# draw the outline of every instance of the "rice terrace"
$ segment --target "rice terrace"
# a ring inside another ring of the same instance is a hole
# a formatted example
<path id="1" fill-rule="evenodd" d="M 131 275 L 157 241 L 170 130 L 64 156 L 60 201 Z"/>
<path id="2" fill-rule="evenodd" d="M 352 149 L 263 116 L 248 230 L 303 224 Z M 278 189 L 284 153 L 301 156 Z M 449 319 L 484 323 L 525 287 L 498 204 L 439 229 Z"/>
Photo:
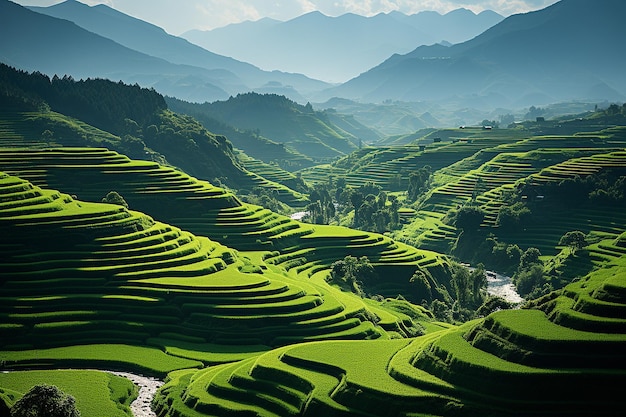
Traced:
<path id="1" fill-rule="evenodd" d="M 285 22 L 268 18 L 174 36 L 158 27 L 102 4 L 90 6 L 71 0 L 42 8 L 0 0 L 0 129 L 0 416 L 165 417 L 244 416 L 402 416 L 409 417 L 622 416 L 626 406 L 626 78 L 618 70 L 624 55 L 614 49 L 600 69 L 587 67 L 621 32 L 626 10 L 624 2 L 545 1 L 545 9 L 475 13 L 469 10 L 424 15 L 419 24 L 433 36 L 466 36 L 453 43 L 417 43 L 415 51 L 397 51 L 371 71 L 345 67 L 359 75 L 338 84 L 279 69 L 270 71 L 200 48 L 220 32 L 224 48 L 241 51 L 237 40 L 250 35 L 288 49 L 283 26 L 290 24 L 294 43 L 303 41 L 301 27 L 316 28 L 321 43 L 305 45 L 314 61 L 340 45 L 351 32 L 381 34 L 381 51 L 391 32 L 416 37 L 419 13 L 385 10 L 374 16 L 307 14 Z M 39 42 L 20 34 L 20 25 L 31 27 Z M 452 24 L 475 28 L 473 32 L 451 31 Z M 510 49 L 526 55 L 526 69 Z"/>

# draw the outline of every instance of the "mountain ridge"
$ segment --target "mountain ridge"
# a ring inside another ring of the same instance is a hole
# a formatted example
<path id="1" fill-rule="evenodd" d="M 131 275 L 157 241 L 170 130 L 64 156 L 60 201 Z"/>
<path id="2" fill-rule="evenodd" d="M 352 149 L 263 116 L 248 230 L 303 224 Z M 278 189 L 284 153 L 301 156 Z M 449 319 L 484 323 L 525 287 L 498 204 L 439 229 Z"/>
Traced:
<path id="1" fill-rule="evenodd" d="M 420 47 L 405 55 L 397 54 L 358 77 L 325 93 L 324 97 L 338 96 L 378 101 L 388 99 L 415 100 L 451 100 L 466 96 L 468 105 L 477 96 L 489 99 L 493 107 L 516 105 L 521 106 L 576 99 L 620 99 L 626 92 L 626 84 L 618 70 L 625 64 L 623 57 L 614 51 L 609 40 L 619 38 L 621 17 L 626 16 L 624 2 L 606 1 L 593 6 L 578 0 L 564 0 L 542 10 L 511 16 L 480 35 L 466 42 L 448 47 L 440 45 Z M 606 97 L 607 86 L 613 97 Z M 536 97 L 541 97 L 542 103 L 536 103 Z"/>
<path id="2" fill-rule="evenodd" d="M 251 64 L 206 50 L 182 38 L 168 34 L 163 28 L 125 14 L 104 4 L 89 6 L 75 0 L 67 0 L 61 3 L 47 7 L 29 7 L 31 10 L 54 17 L 70 20 L 85 29 L 115 41 L 127 47 L 174 63 L 194 66 L 210 70 L 223 69 L 234 73 L 247 88 L 234 84 L 228 93 L 233 94 L 254 89 L 267 88 L 267 84 L 282 85 L 282 89 L 275 87 L 274 92 L 286 94 L 290 93 L 285 87 L 291 84 L 296 91 L 302 91 L 305 95 L 312 90 L 316 91 L 326 86 L 323 82 L 311 79 L 299 74 L 263 71 Z M 291 96 L 297 96 L 298 92 L 291 92 Z M 305 101 L 301 96 L 298 101 Z"/>
<path id="3" fill-rule="evenodd" d="M 271 90 L 288 95 L 301 102 L 307 101 L 296 89 L 304 86 L 304 90 L 319 90 L 328 84 L 296 74 L 274 73 L 265 72 L 249 64 L 241 62 L 206 51 L 182 39 L 169 35 L 162 29 L 119 12 L 106 6 L 90 7 L 76 1 L 63 3 L 43 10 L 67 13 L 67 9 L 77 15 L 74 20 L 82 21 L 89 30 L 71 21 L 71 16 L 56 17 L 46 15 L 5 0 L 0 3 L 3 41 L 0 41 L 0 59 L 11 66 L 30 71 L 40 71 L 52 75 L 70 75 L 75 78 L 97 77 L 123 81 L 130 84 L 139 83 L 145 87 L 152 87 L 167 95 L 171 95 L 198 102 L 228 98 L 232 94 L 250 91 L 256 87 L 261 91 Z M 28 33 L 24 33 L 23 27 L 31 28 Z M 211 65 L 205 63 L 214 61 Z"/>
<path id="4" fill-rule="evenodd" d="M 413 15 L 405 15 L 401 13 L 382 13 L 369 17 L 348 13 L 335 17 L 328 16 L 318 11 L 310 12 L 284 22 L 274 20 L 253 22 L 247 21 L 240 24 L 234 24 L 208 31 L 193 30 L 183 33 L 183 37 L 208 49 L 233 56 L 264 68 L 274 68 L 308 74 L 315 78 L 338 82 L 351 78 L 370 68 L 396 52 L 408 52 L 421 44 L 431 44 L 445 40 L 454 43 L 474 37 L 503 18 L 494 12 L 476 15 L 468 10 L 459 10 L 445 14 L 423 12 Z M 256 40 L 254 51 L 249 46 L 251 37 Z M 334 65 L 324 65 L 330 62 Z"/>

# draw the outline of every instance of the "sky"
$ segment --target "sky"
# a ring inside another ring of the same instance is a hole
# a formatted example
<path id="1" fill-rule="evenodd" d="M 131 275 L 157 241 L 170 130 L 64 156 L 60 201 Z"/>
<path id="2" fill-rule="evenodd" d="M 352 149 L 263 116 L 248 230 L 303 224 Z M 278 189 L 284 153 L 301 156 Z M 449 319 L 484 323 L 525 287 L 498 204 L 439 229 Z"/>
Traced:
<path id="1" fill-rule="evenodd" d="M 87 5 L 105 4 L 124 13 L 151 23 L 161 27 L 171 34 L 178 35 L 192 29 L 208 30 L 248 20 L 256 20 L 266 17 L 285 21 L 306 13 L 317 10 L 328 16 L 337 16 L 348 13 L 370 16 L 383 12 L 399 11 L 408 14 L 424 11 L 434 11 L 445 13 L 460 8 L 466 8 L 478 13 L 488 8 L 504 16 L 541 9 L 556 2 L 556 0 L 79 0 Z M 12 0 L 18 4 L 32 6 L 48 6 L 62 2 L 57 0 Z"/>

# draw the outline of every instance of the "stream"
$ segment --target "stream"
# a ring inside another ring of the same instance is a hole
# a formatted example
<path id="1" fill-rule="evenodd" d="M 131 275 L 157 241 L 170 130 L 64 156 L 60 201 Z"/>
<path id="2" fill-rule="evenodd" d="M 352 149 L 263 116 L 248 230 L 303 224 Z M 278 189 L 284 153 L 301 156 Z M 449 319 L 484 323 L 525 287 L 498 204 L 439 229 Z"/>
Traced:
<path id="1" fill-rule="evenodd" d="M 511 277 L 505 276 L 492 271 L 486 271 L 487 279 L 487 293 L 501 297 L 507 301 L 507 302 L 517 304 L 523 302 L 524 300 L 517 292 L 514 285 L 513 286 Z"/>
<path id="2" fill-rule="evenodd" d="M 132 382 L 139 387 L 138 397 L 130 404 L 131 411 L 134 417 L 157 417 L 151 408 L 151 403 L 158 389 L 163 385 L 163 381 L 152 377 L 147 377 L 126 372 L 104 371 L 109 373 L 129 379 Z"/>

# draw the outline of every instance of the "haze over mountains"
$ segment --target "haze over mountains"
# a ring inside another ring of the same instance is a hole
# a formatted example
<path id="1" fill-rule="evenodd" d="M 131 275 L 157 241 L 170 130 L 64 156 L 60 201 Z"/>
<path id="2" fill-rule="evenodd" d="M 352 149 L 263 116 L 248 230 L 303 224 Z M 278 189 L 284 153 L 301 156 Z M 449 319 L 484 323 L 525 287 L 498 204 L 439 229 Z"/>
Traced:
<path id="1" fill-rule="evenodd" d="M 626 3 L 619 0 L 606 0 L 595 2 L 580 0 L 563 0 L 545 9 L 525 14 L 511 16 L 472 40 L 449 47 L 438 45 L 420 47 L 405 55 L 395 55 L 366 73 L 326 93 L 328 97 L 337 96 L 368 101 L 396 100 L 413 101 L 427 100 L 457 102 L 462 106 L 494 107 L 501 106 L 524 106 L 574 100 L 622 100 L 626 92 L 626 79 L 623 75 L 626 55 L 616 49 L 616 41 L 623 38 L 623 23 L 626 16 Z"/>
<path id="2" fill-rule="evenodd" d="M 168 34 L 160 28 L 102 5 L 91 7 L 76 1 L 70 0 L 51 7 L 27 9 L 9 1 L 3 0 L 0 4 L 0 59 L 7 64 L 29 71 L 39 71 L 49 74 L 70 75 L 75 78 L 100 77 L 153 87 L 162 93 L 193 101 L 212 101 L 227 98 L 231 95 L 252 90 L 286 95 L 300 101 L 305 100 L 296 90 L 307 93 L 325 88 L 327 84 L 301 75 L 262 71 L 252 65 L 209 52 L 180 38 Z"/>
<path id="3" fill-rule="evenodd" d="M 208 50 L 248 62 L 268 70 L 276 69 L 305 74 L 313 78 L 331 82 L 343 82 L 364 72 L 396 53 L 408 53 L 420 45 L 429 45 L 441 42 L 455 44 L 472 38 L 501 21 L 504 17 L 492 11 L 486 11 L 477 15 L 466 9 L 459 9 L 443 15 L 436 12 L 423 12 L 408 16 L 399 12 L 381 13 L 370 18 L 350 13 L 335 17 L 327 16 L 317 11 L 283 22 L 267 18 L 252 22 L 244 22 L 208 31 L 191 30 L 181 36 Z"/>
<path id="4" fill-rule="evenodd" d="M 267 19 L 230 26 L 213 32 L 225 34 L 224 47 L 235 50 L 247 41 L 248 48 L 280 63 L 274 51 L 283 48 L 281 60 L 312 68 L 327 68 L 327 74 L 354 71 L 345 61 L 352 61 L 355 67 L 384 54 L 387 43 L 395 48 L 413 48 L 411 53 L 393 55 L 349 82 L 336 86 L 298 74 L 262 70 L 253 65 L 206 50 L 183 39 L 168 34 L 160 28 L 102 5 L 91 7 L 73 0 L 45 8 L 25 8 L 6 0 L 0 2 L 0 61 L 17 68 L 62 76 L 68 74 L 75 78 L 102 77 L 155 88 L 160 93 L 193 102 L 211 102 L 251 91 L 283 95 L 299 103 L 326 101 L 334 97 L 378 103 L 388 100 L 435 103 L 449 107 L 483 109 L 518 108 L 572 100 L 623 100 L 626 95 L 626 81 L 622 74 L 626 57 L 616 49 L 617 41 L 623 38 L 622 22 L 626 16 L 626 4 L 619 0 L 592 2 L 581 0 L 564 0 L 540 11 L 510 16 L 471 40 L 453 45 L 431 43 L 467 38 L 500 16 L 487 12 L 476 15 L 466 10 L 458 10 L 443 16 L 433 12 L 407 16 L 398 13 L 382 14 L 369 18 L 348 14 L 337 18 L 311 13 L 284 23 Z M 299 46 L 299 54 L 288 50 L 287 45 Z M 364 41 L 354 44 L 355 37 Z M 358 45 L 369 45 L 369 51 Z"/>

